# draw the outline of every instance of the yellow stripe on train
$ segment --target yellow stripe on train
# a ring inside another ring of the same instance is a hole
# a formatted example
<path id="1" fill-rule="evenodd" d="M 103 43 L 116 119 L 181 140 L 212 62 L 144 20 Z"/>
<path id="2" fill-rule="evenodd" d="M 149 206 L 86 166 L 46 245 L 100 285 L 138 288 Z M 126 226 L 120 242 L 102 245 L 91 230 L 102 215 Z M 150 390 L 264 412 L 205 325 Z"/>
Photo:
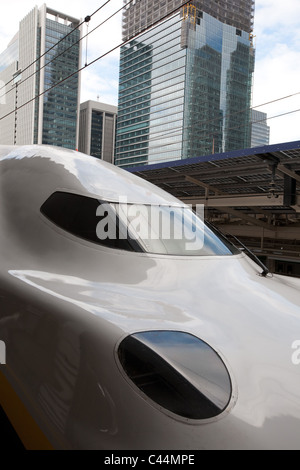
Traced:
<path id="1" fill-rule="evenodd" d="M 0 401 L 1 405 L 13 427 L 27 450 L 53 450 L 53 448 L 35 421 L 29 413 L 26 408 L 0 369 Z"/>

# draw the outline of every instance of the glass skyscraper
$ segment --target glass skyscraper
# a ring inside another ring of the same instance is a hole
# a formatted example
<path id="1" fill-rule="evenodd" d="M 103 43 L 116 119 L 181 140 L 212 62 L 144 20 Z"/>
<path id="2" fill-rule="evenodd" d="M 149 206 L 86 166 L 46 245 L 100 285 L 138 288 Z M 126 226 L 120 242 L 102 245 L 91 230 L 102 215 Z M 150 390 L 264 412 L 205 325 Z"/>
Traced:
<path id="1" fill-rule="evenodd" d="M 252 80 L 254 65 L 254 54 L 252 40 L 253 0 L 223 0 L 218 1 L 197 0 L 180 8 L 183 0 L 136 0 L 125 12 L 123 18 L 123 39 L 129 42 L 121 48 L 118 114 L 115 163 L 123 167 L 192 157 L 250 147 L 251 135 L 250 113 Z M 143 28 L 165 16 L 159 24 L 135 37 Z M 171 13 L 177 6 L 177 12 Z"/>
<path id="2" fill-rule="evenodd" d="M 76 72 L 80 66 L 80 58 L 81 54 L 79 20 L 51 9 L 44 4 L 41 8 L 35 7 L 20 23 L 19 31 L 5 51 L 0 56 L 0 83 L 2 83 L 2 98 L 0 104 L 0 118 L 6 116 L 1 122 L 0 129 L 0 144 L 47 144 L 65 147 L 73 149 L 77 148 L 79 119 L 79 77 Z M 73 76 L 66 79 L 69 75 Z"/>
<path id="3" fill-rule="evenodd" d="M 270 128 L 267 124 L 267 114 L 256 110 L 252 109 L 252 120 L 251 124 L 252 128 L 251 137 L 251 147 L 256 147 L 260 146 L 269 145 L 270 135 Z"/>

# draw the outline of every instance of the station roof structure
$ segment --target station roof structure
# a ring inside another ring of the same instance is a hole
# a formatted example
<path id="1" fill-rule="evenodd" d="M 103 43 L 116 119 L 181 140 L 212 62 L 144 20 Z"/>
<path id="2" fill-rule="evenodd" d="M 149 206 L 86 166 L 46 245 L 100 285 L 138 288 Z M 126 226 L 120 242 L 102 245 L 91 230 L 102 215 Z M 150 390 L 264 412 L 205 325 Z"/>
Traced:
<path id="1" fill-rule="evenodd" d="M 208 208 L 231 214 L 255 225 L 260 225 L 272 229 L 270 215 L 276 214 L 295 214 L 300 213 L 300 141 L 291 142 L 246 149 L 185 159 L 129 168 L 128 170 L 164 189 L 184 202 L 191 205 L 203 204 Z"/>

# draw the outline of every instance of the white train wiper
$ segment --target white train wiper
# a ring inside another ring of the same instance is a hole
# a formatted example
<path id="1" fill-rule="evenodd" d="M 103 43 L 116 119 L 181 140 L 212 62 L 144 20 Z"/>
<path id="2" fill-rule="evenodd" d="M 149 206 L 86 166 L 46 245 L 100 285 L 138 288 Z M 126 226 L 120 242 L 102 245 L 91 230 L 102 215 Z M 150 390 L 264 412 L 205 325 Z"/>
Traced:
<path id="1" fill-rule="evenodd" d="M 269 273 L 270 275 L 270 271 L 260 259 L 245 245 L 234 235 L 230 234 L 231 235 L 222 233 L 219 229 L 209 222 L 205 221 L 206 224 L 222 238 L 226 238 L 227 242 L 232 243 L 228 237 L 231 237 L 242 247 L 240 248 L 234 244 L 235 248 L 246 253 L 249 257 L 251 259 L 255 262 L 262 268 L 262 272 L 259 274 L 264 277 L 266 277 Z"/>
<path id="2" fill-rule="evenodd" d="M 235 236 L 234 235 L 230 235 L 235 241 L 241 245 L 242 249 L 242 251 L 246 252 L 248 256 L 260 266 L 263 270 L 261 274 L 260 275 L 264 277 L 266 277 L 270 272 L 269 270 L 261 260 L 245 245 Z"/>

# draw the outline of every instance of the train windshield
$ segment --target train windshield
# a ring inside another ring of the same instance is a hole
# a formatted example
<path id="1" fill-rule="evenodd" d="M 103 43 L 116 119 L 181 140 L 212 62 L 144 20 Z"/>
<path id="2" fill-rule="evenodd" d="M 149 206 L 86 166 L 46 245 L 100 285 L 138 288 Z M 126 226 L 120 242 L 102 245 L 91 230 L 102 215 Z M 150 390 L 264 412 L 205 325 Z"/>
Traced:
<path id="1" fill-rule="evenodd" d="M 135 240 L 144 252 L 156 254 L 198 256 L 215 255 L 229 255 L 237 253 L 235 249 L 227 240 L 216 235 L 203 221 L 203 214 L 196 214 L 187 206 L 140 205 L 134 204 L 110 203 L 113 210 L 116 215 L 119 222 L 119 228 L 123 226 L 123 234 L 131 240 Z"/>
<path id="2" fill-rule="evenodd" d="M 123 250 L 168 255 L 202 256 L 211 255 L 230 255 L 238 252 L 235 247 L 219 234 L 217 234 L 203 222 L 203 218 L 194 212 L 187 206 L 146 205 L 110 202 L 105 202 L 86 196 L 59 191 L 52 194 L 42 206 L 41 211 L 45 216 L 62 229 L 78 237 L 100 245 Z"/>

